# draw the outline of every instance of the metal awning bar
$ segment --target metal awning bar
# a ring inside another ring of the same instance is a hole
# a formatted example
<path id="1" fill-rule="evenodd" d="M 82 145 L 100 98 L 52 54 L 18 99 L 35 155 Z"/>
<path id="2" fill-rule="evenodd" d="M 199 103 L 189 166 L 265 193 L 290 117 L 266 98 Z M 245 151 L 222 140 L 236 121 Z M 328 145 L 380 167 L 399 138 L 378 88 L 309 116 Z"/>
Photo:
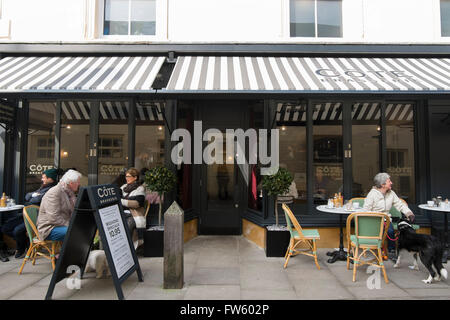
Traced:
<path id="1" fill-rule="evenodd" d="M 134 57 L 126 56 L 124 57 L 7 57 L 0 60 L 0 92 L 41 92 L 50 93 L 73 92 L 111 92 L 111 93 L 128 91 L 137 92 L 147 92 L 152 89 L 152 85 L 166 57 Z"/>
<path id="2" fill-rule="evenodd" d="M 262 92 L 273 93 L 288 92 L 329 93 L 333 92 L 362 93 L 368 92 L 375 93 L 450 93 L 450 59 L 444 58 L 351 58 L 317 57 L 305 58 L 291 57 L 209 56 L 182 56 L 178 59 L 165 91 L 182 93 L 197 92 L 209 93 L 226 92 Z"/>

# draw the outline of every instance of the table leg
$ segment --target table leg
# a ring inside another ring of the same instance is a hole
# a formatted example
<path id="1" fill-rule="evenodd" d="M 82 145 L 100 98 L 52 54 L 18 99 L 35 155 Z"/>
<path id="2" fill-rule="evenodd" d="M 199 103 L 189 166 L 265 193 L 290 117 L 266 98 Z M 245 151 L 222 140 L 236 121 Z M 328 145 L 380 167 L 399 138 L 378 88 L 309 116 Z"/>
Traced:
<path id="1" fill-rule="evenodd" d="M 444 238 L 445 244 L 442 259 L 442 263 L 447 263 L 447 261 L 449 257 L 449 253 L 448 234 L 448 215 L 446 212 L 444 215 L 444 226 L 445 224 L 444 233 Z"/>
<path id="2" fill-rule="evenodd" d="M 347 254 L 343 249 L 343 236 L 342 219 L 342 215 L 339 215 L 340 235 L 340 239 L 339 250 L 337 251 L 326 252 L 328 256 L 331 256 L 332 257 L 326 261 L 329 263 L 333 263 L 337 261 L 337 260 L 342 261 L 346 261 L 347 259 Z"/>

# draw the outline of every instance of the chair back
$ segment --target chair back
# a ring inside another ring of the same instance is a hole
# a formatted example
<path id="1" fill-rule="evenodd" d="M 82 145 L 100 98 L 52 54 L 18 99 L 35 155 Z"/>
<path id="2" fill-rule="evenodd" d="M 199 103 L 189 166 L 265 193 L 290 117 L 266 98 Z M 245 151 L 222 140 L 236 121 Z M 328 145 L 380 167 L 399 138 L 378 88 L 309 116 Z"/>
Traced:
<path id="1" fill-rule="evenodd" d="M 352 215 L 355 221 L 355 235 L 357 240 L 370 239 L 378 240 L 378 244 L 381 245 L 382 240 L 383 241 L 386 234 L 389 226 L 390 220 L 387 214 L 378 212 L 357 212 Z"/>
<path id="2" fill-rule="evenodd" d="M 398 210 L 393 206 L 392 206 L 389 212 L 390 213 L 392 217 L 401 218 L 402 216 L 401 212 Z M 407 204 L 405 200 L 401 198 L 399 198 L 400 200 L 406 204 Z"/>
<path id="3" fill-rule="evenodd" d="M 362 208 L 364 207 L 364 204 L 365 198 L 359 197 L 355 197 L 357 198 L 353 198 L 349 200 L 353 203 L 355 202 L 359 203 L 359 207 Z"/>
<path id="4" fill-rule="evenodd" d="M 38 232 L 36 225 L 39 211 L 39 206 L 34 205 L 30 205 L 23 208 L 23 214 L 24 222 L 30 242 L 31 243 L 33 243 L 33 239 L 36 237 L 40 240 Z"/>
<path id="5" fill-rule="evenodd" d="M 302 238 L 304 237 L 303 234 L 302 229 L 298 221 L 295 217 L 295 216 L 287 205 L 283 203 L 282 206 L 283 210 L 285 213 L 287 225 L 291 235 L 291 237 L 295 237 L 294 231 L 297 231 L 298 235 Z"/>
<path id="6" fill-rule="evenodd" d="M 145 212 L 144 216 L 147 217 L 150 207 L 150 201 L 146 200 L 145 199 L 144 209 L 145 207 Z"/>

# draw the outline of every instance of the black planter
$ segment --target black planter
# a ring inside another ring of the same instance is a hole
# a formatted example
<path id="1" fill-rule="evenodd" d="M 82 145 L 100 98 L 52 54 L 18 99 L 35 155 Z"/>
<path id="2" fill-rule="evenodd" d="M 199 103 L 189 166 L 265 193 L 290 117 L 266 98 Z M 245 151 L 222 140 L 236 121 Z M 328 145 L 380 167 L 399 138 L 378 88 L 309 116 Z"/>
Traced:
<path id="1" fill-rule="evenodd" d="M 286 253 L 289 244 L 290 238 L 290 234 L 288 230 L 266 230 L 266 257 L 284 257 Z"/>
<path id="2" fill-rule="evenodd" d="M 163 257 L 164 255 L 164 231 L 162 230 L 146 230 L 144 233 L 144 257 Z"/>

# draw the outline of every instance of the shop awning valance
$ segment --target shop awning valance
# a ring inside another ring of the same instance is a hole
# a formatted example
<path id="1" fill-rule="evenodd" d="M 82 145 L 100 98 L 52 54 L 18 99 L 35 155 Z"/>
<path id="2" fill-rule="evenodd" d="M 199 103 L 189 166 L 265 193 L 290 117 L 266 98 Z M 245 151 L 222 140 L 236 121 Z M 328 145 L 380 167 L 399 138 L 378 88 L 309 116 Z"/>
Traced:
<path id="1" fill-rule="evenodd" d="M 177 59 L 175 67 L 166 89 L 167 91 L 186 92 L 285 92 L 292 91 L 318 93 L 342 92 L 361 93 L 367 92 L 378 93 L 408 92 L 450 93 L 450 59 L 442 58 L 352 58 L 320 57 L 311 58 L 287 57 L 209 56 L 182 56 Z"/>
<path id="2" fill-rule="evenodd" d="M 0 60 L 0 92 L 134 92 L 147 92 L 152 89 L 151 87 L 164 61 L 165 57 L 132 57 L 126 56 L 124 57 L 6 57 Z"/>

